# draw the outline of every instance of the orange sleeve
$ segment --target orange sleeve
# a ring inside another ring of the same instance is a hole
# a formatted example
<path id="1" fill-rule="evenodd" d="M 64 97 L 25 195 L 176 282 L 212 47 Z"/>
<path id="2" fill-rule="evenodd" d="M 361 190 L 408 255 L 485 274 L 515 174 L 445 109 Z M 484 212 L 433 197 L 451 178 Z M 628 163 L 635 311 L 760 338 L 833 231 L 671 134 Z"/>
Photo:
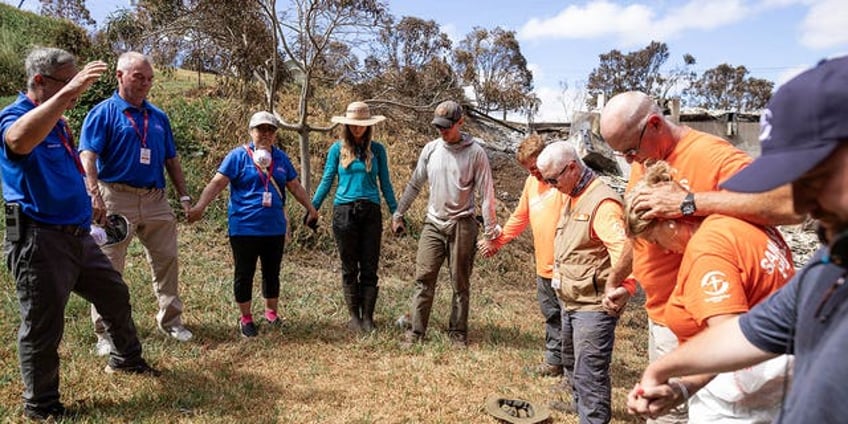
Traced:
<path id="1" fill-rule="evenodd" d="M 529 223 L 529 189 L 530 185 L 528 180 L 525 180 L 525 184 L 517 206 L 503 227 L 501 235 L 494 240 L 495 244 L 499 248 L 508 243 L 522 233 Z M 528 179 L 535 177 L 529 176 Z"/>
<path id="2" fill-rule="evenodd" d="M 704 326 L 708 318 L 718 315 L 743 313 L 750 309 L 746 286 L 752 283 L 743 280 L 747 270 L 758 266 L 758 264 L 743 264 L 752 258 L 742 256 L 729 245 L 729 241 L 722 238 L 720 234 L 712 232 L 704 234 L 700 234 L 689 242 L 682 264 L 679 277 L 682 288 L 681 301 L 698 326 Z"/>

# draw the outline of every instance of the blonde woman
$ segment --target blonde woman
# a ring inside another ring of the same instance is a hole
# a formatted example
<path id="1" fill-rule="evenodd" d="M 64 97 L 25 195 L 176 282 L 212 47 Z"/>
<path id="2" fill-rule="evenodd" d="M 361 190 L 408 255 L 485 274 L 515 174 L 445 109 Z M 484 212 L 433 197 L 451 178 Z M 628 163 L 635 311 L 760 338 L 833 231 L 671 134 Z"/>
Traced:
<path id="1" fill-rule="evenodd" d="M 342 125 L 343 136 L 330 147 L 322 178 L 311 202 L 315 209 L 320 208 L 335 180 L 338 179 L 333 204 L 334 208 L 332 227 L 342 265 L 342 278 L 344 297 L 350 317 L 348 328 L 354 331 L 375 331 L 373 316 L 378 294 L 378 280 L 377 271 L 380 253 L 382 229 L 381 193 L 391 213 L 395 212 L 397 204 L 388 170 L 388 159 L 385 147 L 379 142 L 372 140 L 372 126 L 384 120 L 384 116 L 378 115 L 372 116 L 368 105 L 363 102 L 354 102 L 348 105 L 344 116 L 334 116 L 331 121 Z"/>
<path id="2" fill-rule="evenodd" d="M 629 235 L 654 243 L 671 252 L 683 255 L 678 276 L 664 311 L 664 322 L 677 337 L 681 344 L 707 328 L 715 326 L 745 312 L 785 284 L 795 274 L 790 249 L 776 228 L 754 224 L 732 217 L 716 214 L 703 218 L 684 218 L 663 220 L 644 219 L 644 211 L 633 211 L 632 198 L 628 198 L 625 210 Z M 637 385 L 628 397 L 628 407 L 633 412 L 653 418 L 688 400 L 690 423 L 732 422 L 737 423 L 771 423 L 779 411 L 787 358 L 782 356 L 749 369 L 715 375 L 677 376 L 656 387 Z M 672 170 L 666 162 L 659 161 L 647 168 L 645 176 L 638 182 L 634 191 L 672 181 Z M 642 381 L 649 382 L 666 363 L 662 358 L 649 366 Z M 653 403 L 653 412 L 649 412 L 648 403 Z"/>

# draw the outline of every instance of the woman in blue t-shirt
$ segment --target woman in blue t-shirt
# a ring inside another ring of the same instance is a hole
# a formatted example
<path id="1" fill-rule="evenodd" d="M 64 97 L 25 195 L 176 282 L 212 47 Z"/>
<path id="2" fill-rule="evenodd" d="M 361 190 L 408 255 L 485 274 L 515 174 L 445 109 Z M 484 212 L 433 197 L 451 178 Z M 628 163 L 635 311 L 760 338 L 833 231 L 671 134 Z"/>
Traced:
<path id="1" fill-rule="evenodd" d="M 343 137 L 330 147 L 322 178 L 312 200 L 312 205 L 318 210 L 338 175 L 338 182 L 333 203 L 334 207 L 332 227 L 342 265 L 342 277 L 344 297 L 350 317 L 348 326 L 351 330 L 370 332 L 374 330 L 373 314 L 378 294 L 377 273 L 382 234 L 381 191 L 391 214 L 395 211 L 397 204 L 388 171 L 388 161 L 386 151 L 382 144 L 372 140 L 372 125 L 385 120 L 384 116 L 378 115 L 372 116 L 367 104 L 363 102 L 354 102 L 348 105 L 344 116 L 334 116 L 331 122 L 343 124 Z"/>
<path id="2" fill-rule="evenodd" d="M 252 142 L 235 148 L 226 156 L 215 175 L 204 189 L 196 204 L 189 211 L 188 219 L 190 223 L 199 220 L 208 204 L 229 184 L 230 188 L 230 198 L 228 208 L 229 237 L 234 259 L 234 295 L 240 311 L 239 328 L 243 337 L 255 337 L 258 333 L 251 314 L 252 284 L 258 258 L 262 264 L 262 293 L 265 300 L 265 320 L 272 325 L 280 325 L 281 321 L 277 312 L 280 281 L 279 277 L 287 227 L 285 212 L 285 195 L 282 185 L 308 210 L 308 220 L 313 221 L 318 220 L 318 213 L 309 201 L 308 194 L 300 183 L 293 165 L 285 152 L 274 146 L 278 122 L 273 114 L 262 111 L 254 114 L 249 121 L 249 132 Z"/>

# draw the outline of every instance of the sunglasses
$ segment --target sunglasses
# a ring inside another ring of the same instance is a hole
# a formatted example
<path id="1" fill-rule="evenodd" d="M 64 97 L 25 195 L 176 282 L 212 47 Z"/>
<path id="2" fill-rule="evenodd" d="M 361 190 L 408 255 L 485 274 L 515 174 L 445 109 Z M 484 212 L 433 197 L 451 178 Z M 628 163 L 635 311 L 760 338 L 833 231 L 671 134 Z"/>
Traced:
<path id="1" fill-rule="evenodd" d="M 549 178 L 544 178 L 544 182 L 548 184 L 549 185 L 553 186 L 557 185 L 562 174 L 564 173 L 571 163 L 572 162 L 568 162 L 557 174 L 555 177 Z"/>

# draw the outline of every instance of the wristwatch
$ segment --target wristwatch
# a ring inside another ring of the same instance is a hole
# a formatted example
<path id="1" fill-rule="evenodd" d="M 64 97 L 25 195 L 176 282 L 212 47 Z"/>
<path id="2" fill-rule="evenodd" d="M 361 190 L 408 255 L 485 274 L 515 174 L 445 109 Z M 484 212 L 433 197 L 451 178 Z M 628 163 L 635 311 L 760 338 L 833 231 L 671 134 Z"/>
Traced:
<path id="1" fill-rule="evenodd" d="M 179 199 L 180 203 L 187 202 L 191 202 L 192 198 L 190 196 L 186 195 L 179 197 Z"/>
<path id="2" fill-rule="evenodd" d="M 680 210 L 683 216 L 692 216 L 697 210 L 694 199 L 694 193 L 689 192 L 682 202 L 680 206 Z"/>

